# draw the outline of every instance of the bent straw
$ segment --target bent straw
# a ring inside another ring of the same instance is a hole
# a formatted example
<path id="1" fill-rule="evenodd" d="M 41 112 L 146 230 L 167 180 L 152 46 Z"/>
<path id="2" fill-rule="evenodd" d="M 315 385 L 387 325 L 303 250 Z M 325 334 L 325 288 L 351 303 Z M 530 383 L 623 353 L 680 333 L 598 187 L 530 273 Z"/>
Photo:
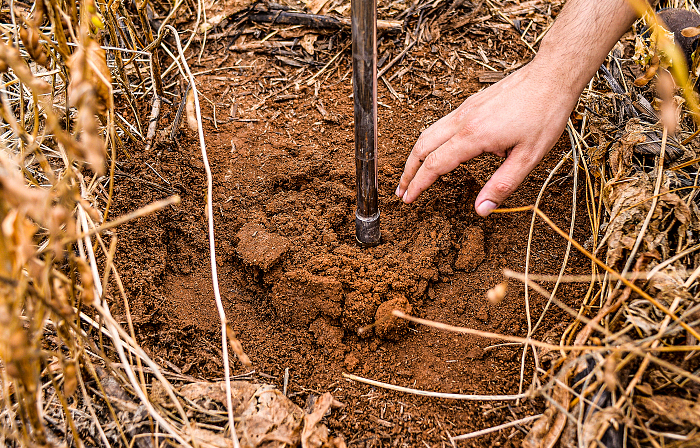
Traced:
<path id="1" fill-rule="evenodd" d="M 179 55 L 193 94 L 197 122 L 197 126 L 203 161 L 207 178 L 207 198 L 206 210 L 208 225 L 208 236 L 213 289 L 217 308 L 221 323 L 222 355 L 224 367 L 225 383 L 227 398 L 227 411 L 232 442 L 234 448 L 239 448 L 239 442 L 234 424 L 233 406 L 231 392 L 231 384 L 227 338 L 227 320 L 220 295 L 215 250 L 213 210 L 212 204 L 213 186 L 213 178 L 207 154 L 197 90 L 194 78 L 187 63 L 177 30 L 168 24 L 167 29 L 171 31 L 176 41 Z"/>
<path id="2" fill-rule="evenodd" d="M 537 419 L 543 416 L 545 414 L 539 414 L 530 416 L 489 428 L 465 434 L 452 437 L 450 441 L 456 441 L 465 440 L 496 432 L 500 430 L 505 429 L 522 424 L 524 424 Z"/>
<path id="3" fill-rule="evenodd" d="M 511 401 L 530 397 L 530 394 L 524 393 L 513 395 L 482 395 L 460 394 L 434 392 L 393 385 L 391 384 L 369 379 L 346 373 L 342 373 L 343 377 L 354 381 L 390 390 L 407 393 L 415 395 L 424 396 L 435 398 L 440 398 L 460 400 L 485 401 Z"/>

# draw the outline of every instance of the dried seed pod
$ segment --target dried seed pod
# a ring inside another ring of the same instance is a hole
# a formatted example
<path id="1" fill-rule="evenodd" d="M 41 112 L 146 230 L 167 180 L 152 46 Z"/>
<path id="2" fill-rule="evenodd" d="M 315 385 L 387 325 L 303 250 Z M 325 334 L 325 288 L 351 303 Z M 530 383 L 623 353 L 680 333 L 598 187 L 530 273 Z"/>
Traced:
<path id="1" fill-rule="evenodd" d="M 63 368 L 64 382 L 64 393 L 66 397 L 70 397 L 74 395 L 78 385 L 77 372 L 76 364 L 73 360 L 72 361 L 66 362 Z"/>
<path id="2" fill-rule="evenodd" d="M 20 38 L 31 58 L 38 64 L 48 68 L 49 59 L 45 47 L 39 43 L 40 34 L 38 28 L 32 26 L 31 22 L 27 22 L 27 27 L 20 27 Z"/>
<path id="3" fill-rule="evenodd" d="M 238 358 L 243 366 L 247 368 L 251 367 L 252 363 L 247 355 L 246 355 L 240 342 L 236 337 L 232 329 L 227 325 L 226 328 L 226 332 L 229 340 L 231 344 L 231 348 Z"/>
<path id="4" fill-rule="evenodd" d="M 688 27 L 681 30 L 681 32 L 682 36 L 688 38 L 696 37 L 696 36 L 700 35 L 700 27 Z"/>
<path id="5" fill-rule="evenodd" d="M 37 94 L 45 94 L 51 91 L 50 86 L 44 81 L 35 77 L 26 62 L 22 57 L 18 49 L 13 46 L 8 45 L 3 42 L 0 42 L 0 61 L 2 61 L 12 68 L 16 76 L 26 85 Z"/>
<path id="6" fill-rule="evenodd" d="M 21 327 L 17 327 L 9 335 L 7 342 L 8 355 L 6 361 L 6 371 L 12 377 L 28 381 L 30 378 L 23 378 L 24 369 L 23 366 L 30 358 L 31 349 L 29 343 L 26 332 Z"/>
<path id="7" fill-rule="evenodd" d="M 37 0 L 35 3 L 35 7 L 29 19 L 31 23 L 34 27 L 38 27 L 43 23 L 45 16 L 45 5 L 43 0 Z"/>
<path id="8" fill-rule="evenodd" d="M 90 267 L 86 261 L 81 258 L 77 258 L 76 261 L 78 266 L 78 270 L 80 274 L 82 287 L 82 291 L 83 303 L 92 305 L 96 299 L 95 290 L 95 286 L 93 276 Z"/>
<path id="9" fill-rule="evenodd" d="M 67 63 L 71 75 L 71 79 L 68 90 L 71 105 L 76 106 L 82 102 L 82 96 L 89 90 L 93 90 L 98 100 L 96 105 L 100 113 L 104 114 L 111 104 L 111 74 L 107 65 L 105 53 L 96 41 L 90 41 L 86 46 L 78 48 L 69 59 Z"/>
<path id="10" fill-rule="evenodd" d="M 67 64 L 70 70 L 71 77 L 68 89 L 69 104 L 78 109 L 78 117 L 76 123 L 76 133 L 80 135 L 80 142 L 76 155 L 91 165 L 92 169 L 99 174 L 104 172 L 105 145 L 100 135 L 96 114 L 104 114 L 112 107 L 111 92 L 111 76 L 107 66 L 104 52 L 96 42 L 90 40 L 87 45 L 79 47 L 69 59 Z"/>
<path id="11" fill-rule="evenodd" d="M 64 318 L 72 317 L 74 313 L 73 307 L 71 306 L 69 297 L 64 283 L 57 278 L 53 278 L 52 285 L 52 304 L 59 315 Z"/>

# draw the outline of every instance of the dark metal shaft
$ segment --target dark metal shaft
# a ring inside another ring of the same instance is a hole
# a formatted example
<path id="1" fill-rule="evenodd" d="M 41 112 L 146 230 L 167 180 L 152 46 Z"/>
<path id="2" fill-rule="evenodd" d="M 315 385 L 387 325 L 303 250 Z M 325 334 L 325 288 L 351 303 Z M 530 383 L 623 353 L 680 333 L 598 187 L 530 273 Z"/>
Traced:
<path id="1" fill-rule="evenodd" d="M 351 0 L 352 29 L 353 80 L 354 102 L 357 203 L 356 216 L 356 238 L 362 245 L 377 245 L 380 241 L 378 197 L 377 164 L 377 102 L 376 37 L 376 0 Z"/>

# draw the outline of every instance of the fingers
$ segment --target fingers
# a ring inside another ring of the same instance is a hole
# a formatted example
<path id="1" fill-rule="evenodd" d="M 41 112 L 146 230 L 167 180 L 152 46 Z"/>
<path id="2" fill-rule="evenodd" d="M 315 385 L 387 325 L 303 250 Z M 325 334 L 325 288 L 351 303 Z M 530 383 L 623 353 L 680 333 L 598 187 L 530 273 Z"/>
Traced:
<path id="1" fill-rule="evenodd" d="M 418 171 L 429 155 L 451 138 L 457 130 L 453 118 L 453 112 L 439 120 L 422 133 L 413 148 L 406 162 L 403 173 L 396 191 L 396 196 L 403 197 L 409 185 Z"/>
<path id="2" fill-rule="evenodd" d="M 531 149 L 521 146 L 514 149 L 481 190 L 475 202 L 475 209 L 478 214 L 483 217 L 487 216 L 515 191 L 527 176 L 536 166 L 540 161 L 543 155 L 538 155 L 538 152 Z"/>
<path id="3" fill-rule="evenodd" d="M 482 151 L 477 149 L 472 140 L 459 135 L 455 135 L 438 148 L 427 155 L 424 161 L 419 167 L 407 187 L 405 192 L 402 196 L 402 200 L 407 204 L 412 202 L 424 191 L 438 179 L 441 175 L 446 174 L 456 168 L 459 164 L 479 155 Z"/>

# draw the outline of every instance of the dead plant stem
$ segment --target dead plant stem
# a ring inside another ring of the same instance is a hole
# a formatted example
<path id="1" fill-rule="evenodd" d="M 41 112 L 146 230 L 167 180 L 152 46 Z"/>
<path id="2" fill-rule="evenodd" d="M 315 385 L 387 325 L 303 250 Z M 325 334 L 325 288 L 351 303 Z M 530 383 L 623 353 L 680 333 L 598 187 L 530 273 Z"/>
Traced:
<path id="1" fill-rule="evenodd" d="M 373 380 L 346 373 L 343 373 L 343 377 L 351 380 L 381 388 L 417 395 L 438 398 L 460 400 L 483 401 L 510 401 L 528 397 L 528 394 L 504 395 L 480 395 L 458 394 L 434 392 L 393 385 L 388 383 Z"/>
<path id="2" fill-rule="evenodd" d="M 213 289 L 217 308 L 221 322 L 221 340 L 227 400 L 227 409 L 232 442 L 234 448 L 240 447 L 235 427 L 231 391 L 231 375 L 229 363 L 227 336 L 227 320 L 220 294 L 218 280 L 215 246 L 212 195 L 213 197 L 213 177 L 207 155 L 197 88 L 194 77 L 190 70 L 176 29 L 170 25 L 166 26 L 174 36 L 181 61 L 185 71 L 184 75 L 189 81 L 193 93 L 200 146 L 207 179 L 207 202 L 205 211 L 207 216 L 210 259 Z M 199 10 L 197 22 L 199 24 Z M 202 5 L 200 0 L 197 5 Z"/>

